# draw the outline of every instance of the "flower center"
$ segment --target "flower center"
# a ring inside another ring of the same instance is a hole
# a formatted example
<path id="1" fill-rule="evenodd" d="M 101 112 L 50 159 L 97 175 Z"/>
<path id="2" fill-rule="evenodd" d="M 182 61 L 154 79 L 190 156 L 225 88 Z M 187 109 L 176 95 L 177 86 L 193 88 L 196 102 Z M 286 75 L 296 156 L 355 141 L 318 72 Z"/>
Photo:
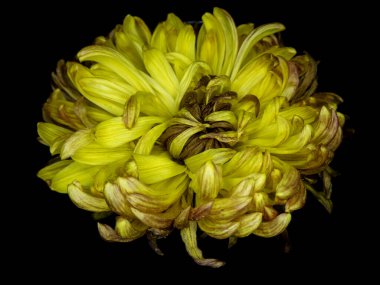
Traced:
<path id="1" fill-rule="evenodd" d="M 236 130 L 233 124 L 227 120 L 222 120 L 231 114 L 232 101 L 237 99 L 237 93 L 228 90 L 230 80 L 226 77 L 218 77 L 212 76 L 203 76 L 196 85 L 186 92 L 180 104 L 180 112 L 173 117 L 173 122 L 160 137 L 159 141 L 164 145 L 174 158 L 182 160 L 209 149 L 230 147 L 237 142 L 236 134 Z M 180 152 L 177 148 L 181 148 Z"/>

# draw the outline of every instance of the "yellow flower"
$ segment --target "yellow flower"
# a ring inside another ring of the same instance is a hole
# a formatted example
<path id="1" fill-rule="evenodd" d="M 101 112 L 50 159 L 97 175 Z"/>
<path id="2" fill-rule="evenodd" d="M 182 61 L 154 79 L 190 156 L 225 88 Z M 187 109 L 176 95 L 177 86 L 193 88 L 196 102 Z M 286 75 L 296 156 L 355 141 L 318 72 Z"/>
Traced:
<path id="1" fill-rule="evenodd" d="M 276 34 L 284 30 L 284 25 L 276 23 L 255 27 L 252 23 L 236 26 L 230 14 L 216 7 L 213 12 L 204 14 L 199 32 L 172 13 L 151 32 L 141 18 L 128 15 L 122 25 L 117 25 L 108 38 L 98 37 L 94 45 L 86 47 L 79 52 L 75 62 L 60 61 L 53 76 L 55 87 L 43 110 L 44 122 L 37 124 L 40 141 L 49 146 L 51 154 L 57 156 L 53 163 L 39 171 L 38 176 L 47 182 L 52 190 L 67 194 L 78 207 L 93 212 L 111 212 L 116 216 L 115 228 L 98 222 L 99 234 L 108 241 L 128 242 L 147 234 L 155 247 L 155 239 L 168 235 L 175 228 L 179 229 L 188 252 L 198 264 L 216 267 L 223 265 L 221 261 L 204 258 L 197 244 L 196 236 L 197 228 L 213 238 L 235 240 L 252 234 L 263 237 L 273 237 L 287 229 L 293 211 L 303 207 L 308 189 L 331 212 L 331 181 L 329 164 L 341 141 L 344 116 L 335 110 L 342 99 L 333 93 L 316 93 L 317 82 L 316 78 L 317 64 L 309 55 L 296 55 L 295 49 L 281 45 Z M 323 182 L 323 188 L 320 192 L 314 185 L 320 176 Z"/>

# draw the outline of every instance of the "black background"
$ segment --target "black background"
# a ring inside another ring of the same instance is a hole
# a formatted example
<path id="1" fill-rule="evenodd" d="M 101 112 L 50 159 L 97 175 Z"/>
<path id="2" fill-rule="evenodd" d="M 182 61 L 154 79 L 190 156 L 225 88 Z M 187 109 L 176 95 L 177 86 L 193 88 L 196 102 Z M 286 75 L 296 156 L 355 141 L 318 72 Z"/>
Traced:
<path id="1" fill-rule="evenodd" d="M 10 79 L 11 91 L 5 94 L 12 101 L 6 105 L 7 121 L 3 128 L 12 127 L 3 139 L 12 147 L 16 146 L 11 162 L 6 164 L 6 193 L 12 195 L 7 200 L 4 215 L 7 224 L 3 235 L 8 237 L 5 248 L 8 264 L 24 273 L 13 276 L 41 280 L 57 281 L 66 278 L 114 279 L 119 278 L 125 282 L 131 282 L 129 278 L 135 278 L 141 282 L 181 282 L 178 275 L 185 281 L 196 278 L 198 282 L 228 278 L 254 283 L 259 280 L 281 280 L 287 282 L 327 280 L 332 276 L 340 278 L 367 278 L 367 271 L 358 269 L 366 265 L 367 256 L 374 256 L 375 247 L 367 247 L 373 234 L 369 221 L 372 209 L 369 204 L 376 187 L 371 182 L 376 179 L 367 172 L 371 145 L 369 141 L 365 143 L 363 135 L 372 119 L 368 107 L 375 98 L 376 82 L 369 80 L 371 66 L 375 55 L 369 30 L 371 9 L 363 2 L 360 6 L 348 4 L 335 6 L 327 2 L 303 2 L 283 1 L 279 3 L 270 1 L 156 1 L 109 1 L 51 1 L 47 4 L 21 4 L 10 12 L 15 12 L 12 21 L 5 26 L 12 36 L 4 38 L 4 46 L 10 49 L 3 57 L 11 62 L 5 66 Z M 257 25 L 273 22 L 281 22 L 288 28 L 282 35 L 286 45 L 295 47 L 299 53 L 306 51 L 319 61 L 319 91 L 333 91 L 345 99 L 339 110 L 351 117 L 346 126 L 355 129 L 355 135 L 345 139 L 337 153 L 332 166 L 342 174 L 333 180 L 334 211 L 330 216 L 310 194 L 305 208 L 294 213 L 289 232 L 293 247 L 289 254 L 282 253 L 283 242 L 280 238 L 264 239 L 252 236 L 241 240 L 231 249 L 227 249 L 227 241 L 203 240 L 199 243 L 206 257 L 216 257 L 227 261 L 227 265 L 219 269 L 202 268 L 194 264 L 186 252 L 177 232 L 159 243 L 165 253 L 164 257 L 157 256 L 149 247 L 145 238 L 126 244 L 112 244 L 102 241 L 98 235 L 96 225 L 90 214 L 75 207 L 67 196 L 50 191 L 43 181 L 37 180 L 36 173 L 49 159 L 49 149 L 37 142 L 36 123 L 41 120 L 41 108 L 51 91 L 50 75 L 59 59 L 71 60 L 81 48 L 92 43 L 96 36 L 105 35 L 128 14 L 142 17 L 151 29 L 159 22 L 165 20 L 167 13 L 174 12 L 183 20 L 198 20 L 205 11 L 211 12 L 215 5 L 228 10 L 237 23 L 253 22 Z"/>

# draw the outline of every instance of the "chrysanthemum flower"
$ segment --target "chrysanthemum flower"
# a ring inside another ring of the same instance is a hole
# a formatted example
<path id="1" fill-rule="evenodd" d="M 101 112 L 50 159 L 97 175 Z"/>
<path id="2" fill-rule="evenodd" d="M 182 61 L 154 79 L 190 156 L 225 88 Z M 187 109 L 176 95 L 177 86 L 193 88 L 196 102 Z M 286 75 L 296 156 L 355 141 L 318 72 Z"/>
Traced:
<path id="1" fill-rule="evenodd" d="M 40 141 L 49 146 L 54 160 L 37 174 L 55 191 L 68 194 L 77 207 L 96 213 L 113 213 L 117 218 L 114 226 L 98 223 L 99 234 L 108 241 L 126 242 L 148 235 L 153 244 L 157 238 L 165 237 L 174 229 L 179 229 L 188 252 L 198 264 L 219 267 L 224 263 L 214 259 L 205 259 L 197 245 L 197 228 L 212 238 L 235 240 L 252 234 L 263 237 L 272 237 L 284 232 L 290 221 L 292 212 L 304 206 L 307 189 L 330 211 L 331 184 L 329 163 L 341 141 L 344 116 L 335 110 L 342 99 L 333 93 L 316 93 L 317 82 L 316 78 L 317 64 L 309 55 L 296 55 L 295 49 L 283 46 L 276 35 L 285 29 L 282 24 L 276 23 L 256 27 L 251 23 L 237 26 L 226 11 L 215 7 L 213 14 L 205 13 L 199 31 L 173 14 L 169 14 L 166 21 L 159 24 L 152 33 L 141 18 L 129 16 L 106 37 L 98 37 L 93 45 L 84 48 L 77 55 L 78 61 L 66 62 L 60 61 L 53 76 L 54 90 L 43 108 L 44 122 L 37 124 Z M 319 178 L 324 189 L 318 189 L 314 185 Z"/>

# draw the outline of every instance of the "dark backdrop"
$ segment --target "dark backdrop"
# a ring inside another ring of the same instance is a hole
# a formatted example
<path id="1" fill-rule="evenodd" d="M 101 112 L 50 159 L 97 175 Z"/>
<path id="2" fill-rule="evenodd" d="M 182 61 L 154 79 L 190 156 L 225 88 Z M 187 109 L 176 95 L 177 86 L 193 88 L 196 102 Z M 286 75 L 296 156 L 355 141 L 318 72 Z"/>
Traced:
<path id="1" fill-rule="evenodd" d="M 13 196 L 7 203 L 10 208 L 5 215 L 11 226 L 5 231 L 9 241 L 5 244 L 11 253 L 7 259 L 13 268 L 21 269 L 27 278 L 56 281 L 77 275 L 83 278 L 121 278 L 126 284 L 133 278 L 145 282 L 151 279 L 155 282 L 182 282 L 177 275 L 181 275 L 182 280 L 212 278 L 215 282 L 226 277 L 254 284 L 258 279 L 274 281 L 281 278 L 286 282 L 328 279 L 332 275 L 340 278 L 355 276 L 366 277 L 365 273 L 359 273 L 357 266 L 364 263 L 364 257 L 356 257 L 359 253 L 372 254 L 363 249 L 372 230 L 363 221 L 368 221 L 370 214 L 363 206 L 367 205 L 366 185 L 369 180 L 366 176 L 368 156 L 371 145 L 364 144 L 361 137 L 371 115 L 367 109 L 368 99 L 365 89 L 368 70 L 359 63 L 371 61 L 367 47 L 372 39 L 364 34 L 367 24 L 356 17 L 371 10 L 364 5 L 358 6 L 347 4 L 335 7 L 325 2 L 303 2 L 283 1 L 279 4 L 271 1 L 156 1 L 152 4 L 147 1 L 78 1 L 51 1 L 47 4 L 21 4 L 15 10 L 14 24 L 6 26 L 15 38 L 6 45 L 14 45 L 13 53 L 5 55 L 19 62 L 8 71 L 16 82 L 8 95 L 12 102 L 8 111 L 21 106 L 21 125 L 13 115 L 9 121 L 17 124 L 16 133 L 22 137 L 16 141 L 24 146 L 16 152 L 21 155 L 9 165 L 12 184 L 7 189 Z M 217 257 L 228 261 L 226 266 L 217 270 L 196 266 L 188 256 L 177 232 L 159 243 L 165 253 L 164 257 L 157 256 L 148 246 L 145 238 L 126 244 L 112 244 L 102 241 L 98 235 L 96 225 L 90 214 L 75 207 L 67 196 L 50 191 L 44 183 L 36 178 L 36 172 L 45 165 L 49 158 L 48 148 L 37 142 L 36 123 L 41 120 L 41 106 L 50 94 L 50 75 L 59 59 L 73 59 L 77 51 L 90 44 L 97 35 L 105 35 L 128 14 L 139 16 L 152 28 L 160 21 L 164 21 L 168 12 L 175 12 L 182 20 L 198 20 L 205 11 L 211 12 L 214 5 L 228 10 L 237 23 L 253 22 L 257 25 L 275 21 L 284 23 L 287 29 L 283 34 L 285 44 L 296 48 L 300 53 L 307 51 L 319 62 L 319 90 L 336 92 L 346 100 L 339 109 L 350 116 L 347 126 L 356 130 L 356 135 L 345 140 L 336 154 L 333 166 L 342 174 L 333 180 L 333 192 L 334 210 L 330 216 L 310 194 L 305 208 L 294 213 L 289 232 L 293 247 L 289 254 L 282 253 L 283 242 L 280 238 L 264 239 L 253 236 L 240 240 L 235 247 L 228 249 L 225 241 L 202 240 L 200 244 L 206 257 Z M 17 144 L 8 138 L 8 143 Z"/>

